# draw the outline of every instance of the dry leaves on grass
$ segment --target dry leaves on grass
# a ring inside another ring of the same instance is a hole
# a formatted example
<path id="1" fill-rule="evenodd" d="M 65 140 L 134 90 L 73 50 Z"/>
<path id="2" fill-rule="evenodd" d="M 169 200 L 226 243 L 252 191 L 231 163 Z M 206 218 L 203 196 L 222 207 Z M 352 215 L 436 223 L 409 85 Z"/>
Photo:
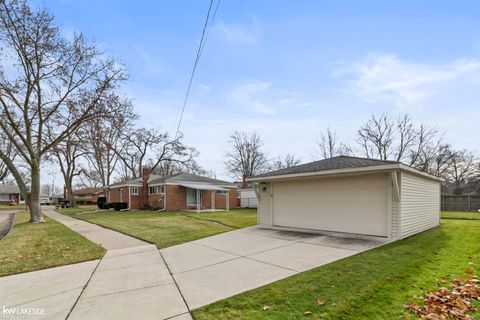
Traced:
<path id="1" fill-rule="evenodd" d="M 443 320 L 447 319 L 460 320 L 472 319 L 467 313 L 475 310 L 475 306 L 471 304 L 471 300 L 480 300 L 480 280 L 474 276 L 468 280 L 458 279 L 451 284 L 450 289 L 445 288 L 441 288 L 436 291 L 430 291 L 424 300 L 424 305 L 420 306 L 413 302 L 405 305 L 407 309 L 408 309 L 422 319 L 431 320 Z"/>

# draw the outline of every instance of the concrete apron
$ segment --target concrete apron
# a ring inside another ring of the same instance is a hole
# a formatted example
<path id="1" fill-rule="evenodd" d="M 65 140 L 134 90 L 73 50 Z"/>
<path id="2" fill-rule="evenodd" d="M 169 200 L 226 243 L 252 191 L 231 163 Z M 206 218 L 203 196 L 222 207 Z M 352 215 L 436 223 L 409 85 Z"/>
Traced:
<path id="1" fill-rule="evenodd" d="M 35 319 L 191 319 L 189 311 L 156 246 L 105 228 L 93 224 L 68 217 L 49 210 L 44 214 L 58 221 L 92 241 L 101 245 L 107 249 L 105 256 L 99 260 L 59 267 L 0 278 L 0 301 L 6 307 L 12 307 L 21 310 L 27 308 L 37 308 L 45 315 L 37 316 L 29 315 L 23 318 Z M 4 314 L 3 319 L 22 319 L 18 317 L 6 318 Z"/>
<path id="2" fill-rule="evenodd" d="M 384 244 L 386 241 L 341 238 L 323 235 L 263 229 L 259 227 L 251 227 L 217 235 L 160 250 L 176 281 L 190 309 L 195 309 L 232 296 L 285 278 L 359 253 Z"/>

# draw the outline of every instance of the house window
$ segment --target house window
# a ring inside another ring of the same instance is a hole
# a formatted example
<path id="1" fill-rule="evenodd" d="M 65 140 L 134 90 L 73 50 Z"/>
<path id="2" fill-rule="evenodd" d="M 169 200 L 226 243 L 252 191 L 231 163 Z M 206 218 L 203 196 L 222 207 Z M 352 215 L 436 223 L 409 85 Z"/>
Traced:
<path id="1" fill-rule="evenodd" d="M 217 195 L 222 195 L 224 196 L 228 194 L 228 190 L 220 190 L 216 191 L 217 193 Z"/>
<path id="2" fill-rule="evenodd" d="M 137 186 L 132 186 L 131 189 L 131 194 L 133 195 L 137 195 L 139 194 L 139 190 Z"/>
<path id="3" fill-rule="evenodd" d="M 159 194 L 163 194 L 164 192 L 164 186 L 163 185 L 155 187 L 157 188 L 157 193 Z"/>
<path id="4" fill-rule="evenodd" d="M 0 201 L 9 201 L 10 199 L 10 194 L 0 194 Z"/>
<path id="5" fill-rule="evenodd" d="M 149 189 L 149 194 L 155 194 L 156 192 L 156 187 L 150 186 Z"/>
<path id="6" fill-rule="evenodd" d="M 198 190 L 194 189 L 187 188 L 187 205 L 190 206 L 197 205 L 197 203 L 198 201 L 201 205 L 201 191 L 197 193 L 197 191 Z M 199 195 L 199 198 L 197 198 L 197 195 Z"/>

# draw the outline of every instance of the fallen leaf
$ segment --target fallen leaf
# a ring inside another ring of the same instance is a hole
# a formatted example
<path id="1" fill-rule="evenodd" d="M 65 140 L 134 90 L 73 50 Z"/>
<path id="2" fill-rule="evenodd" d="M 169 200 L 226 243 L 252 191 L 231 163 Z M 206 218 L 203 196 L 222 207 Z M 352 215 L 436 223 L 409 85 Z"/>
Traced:
<path id="1" fill-rule="evenodd" d="M 320 299 L 317 299 L 317 305 L 325 305 L 325 301 Z"/>
<path id="2" fill-rule="evenodd" d="M 271 306 L 265 305 L 264 304 L 263 311 L 268 311 L 270 307 Z"/>
<path id="3" fill-rule="evenodd" d="M 304 316 L 311 316 L 312 314 L 313 313 L 309 311 L 305 311 L 304 314 Z"/>

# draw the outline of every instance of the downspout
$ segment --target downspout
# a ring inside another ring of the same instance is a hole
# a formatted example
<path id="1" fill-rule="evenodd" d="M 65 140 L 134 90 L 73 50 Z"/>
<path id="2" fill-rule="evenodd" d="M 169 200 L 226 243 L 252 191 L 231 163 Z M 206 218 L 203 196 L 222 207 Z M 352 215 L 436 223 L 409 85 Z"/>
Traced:
<path id="1" fill-rule="evenodd" d="M 128 206 L 127 210 L 130 211 L 131 209 L 131 186 L 128 186 L 129 197 Z"/>
<path id="2" fill-rule="evenodd" d="M 229 203 L 230 199 L 229 194 L 230 194 L 230 190 L 228 187 L 227 191 L 226 200 L 226 211 L 229 212 L 229 207 L 230 207 Z"/>

